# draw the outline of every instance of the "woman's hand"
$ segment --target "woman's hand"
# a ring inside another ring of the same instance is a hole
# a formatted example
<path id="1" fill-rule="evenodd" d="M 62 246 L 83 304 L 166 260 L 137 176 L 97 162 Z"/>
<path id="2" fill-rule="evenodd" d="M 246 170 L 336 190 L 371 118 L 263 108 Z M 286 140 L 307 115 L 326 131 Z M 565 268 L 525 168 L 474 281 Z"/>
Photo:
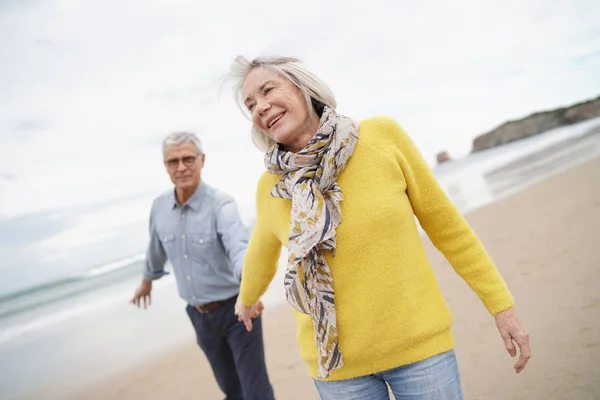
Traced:
<path id="1" fill-rule="evenodd" d="M 506 349 L 512 358 L 516 356 L 516 349 L 513 340 L 519 348 L 520 355 L 518 360 L 514 367 L 515 371 L 519 373 L 524 369 L 531 356 L 529 334 L 516 316 L 512 307 L 495 315 L 496 326 L 504 342 Z"/>
<path id="2" fill-rule="evenodd" d="M 239 297 L 235 306 L 235 313 L 238 317 L 238 321 L 243 322 L 245 325 L 248 332 L 252 331 L 252 318 L 258 317 L 260 313 L 264 310 L 264 305 L 260 299 L 255 305 L 251 306 L 247 306 L 241 303 Z"/>

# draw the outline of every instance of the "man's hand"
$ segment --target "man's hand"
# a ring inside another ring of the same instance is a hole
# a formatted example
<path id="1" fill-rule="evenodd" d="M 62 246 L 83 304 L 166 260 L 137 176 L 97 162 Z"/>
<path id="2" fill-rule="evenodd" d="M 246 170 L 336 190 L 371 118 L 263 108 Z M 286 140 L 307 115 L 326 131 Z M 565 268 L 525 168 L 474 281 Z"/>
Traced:
<path id="1" fill-rule="evenodd" d="M 247 306 L 241 303 L 239 297 L 235 306 L 235 313 L 238 317 L 238 321 L 243 322 L 245 325 L 248 332 L 252 331 L 252 318 L 257 318 L 264 309 L 264 305 L 260 299 L 255 305 L 251 306 Z"/>
<path id="2" fill-rule="evenodd" d="M 129 302 L 135 305 L 139 308 L 142 303 L 144 309 L 151 305 L 151 301 L 152 281 L 142 280 L 141 284 L 135 291 L 134 295 Z"/>
<path id="3" fill-rule="evenodd" d="M 519 373 L 524 369 L 531 356 L 529 334 L 517 318 L 512 307 L 495 316 L 496 326 L 504 342 L 506 349 L 511 357 L 516 357 L 516 349 L 513 340 L 519 348 L 520 355 L 518 360 L 514 367 L 515 371 Z"/>

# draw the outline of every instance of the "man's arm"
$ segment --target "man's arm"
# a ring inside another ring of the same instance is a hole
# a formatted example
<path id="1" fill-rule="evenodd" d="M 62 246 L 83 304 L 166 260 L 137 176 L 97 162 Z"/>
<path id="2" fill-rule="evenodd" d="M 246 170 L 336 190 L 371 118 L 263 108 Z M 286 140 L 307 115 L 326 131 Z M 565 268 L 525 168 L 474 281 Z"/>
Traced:
<path id="1" fill-rule="evenodd" d="M 228 197 L 219 203 L 217 212 L 216 223 L 216 229 L 226 252 L 234 268 L 237 277 L 241 282 L 241 276 L 245 253 L 247 249 L 249 237 L 248 231 L 243 224 L 235 202 L 232 198 Z"/>
<path id="2" fill-rule="evenodd" d="M 167 260 L 167 256 L 162 245 L 158 232 L 156 231 L 155 218 L 155 204 L 153 204 L 149 220 L 149 227 L 150 241 L 147 248 L 146 255 L 145 266 L 143 274 L 143 281 L 150 281 L 158 279 L 168 274 L 164 269 Z"/>
<path id="3" fill-rule="evenodd" d="M 144 309 L 151 304 L 152 281 L 161 277 L 167 274 L 164 270 L 164 266 L 166 262 L 167 258 L 166 254 L 163 248 L 158 234 L 155 228 L 154 203 L 153 205 L 149 220 L 150 241 L 147 249 L 144 272 L 142 281 L 139 286 L 135 291 L 130 303 L 139 307 L 143 305 Z"/>

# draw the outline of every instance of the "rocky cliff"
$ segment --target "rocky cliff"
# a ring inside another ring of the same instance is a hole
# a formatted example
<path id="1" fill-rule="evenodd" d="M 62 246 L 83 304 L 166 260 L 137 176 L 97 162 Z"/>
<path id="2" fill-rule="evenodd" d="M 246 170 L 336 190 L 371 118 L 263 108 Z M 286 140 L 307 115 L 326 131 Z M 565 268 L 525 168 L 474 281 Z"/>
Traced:
<path id="1" fill-rule="evenodd" d="M 444 162 L 452 161 L 451 160 L 451 158 L 448 152 L 447 151 L 443 151 L 441 152 L 440 152 L 436 155 L 437 163 L 440 164 Z"/>
<path id="2" fill-rule="evenodd" d="M 542 133 L 551 129 L 572 124 L 600 116 L 600 95 L 598 98 L 580 103 L 570 106 L 549 111 L 539 112 L 519 120 L 507 122 L 495 129 L 479 136 L 474 139 L 473 144 L 472 153 L 498 146 L 538 134 Z"/>

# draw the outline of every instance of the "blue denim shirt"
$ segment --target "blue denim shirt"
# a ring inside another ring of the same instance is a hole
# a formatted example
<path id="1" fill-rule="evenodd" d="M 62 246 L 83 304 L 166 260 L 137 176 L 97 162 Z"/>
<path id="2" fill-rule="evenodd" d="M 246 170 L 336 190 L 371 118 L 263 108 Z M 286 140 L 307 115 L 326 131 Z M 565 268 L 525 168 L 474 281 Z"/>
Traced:
<path id="1" fill-rule="evenodd" d="M 183 205 L 177 203 L 173 189 L 154 199 L 150 215 L 150 241 L 147 251 L 144 279 L 155 280 L 167 274 L 164 268 L 167 258 L 171 263 L 177 284 L 180 297 L 193 306 L 234 297 L 239 291 L 243 262 L 249 238 L 249 233 L 242 223 L 235 201 L 229 196 L 201 182 L 196 191 Z"/>

